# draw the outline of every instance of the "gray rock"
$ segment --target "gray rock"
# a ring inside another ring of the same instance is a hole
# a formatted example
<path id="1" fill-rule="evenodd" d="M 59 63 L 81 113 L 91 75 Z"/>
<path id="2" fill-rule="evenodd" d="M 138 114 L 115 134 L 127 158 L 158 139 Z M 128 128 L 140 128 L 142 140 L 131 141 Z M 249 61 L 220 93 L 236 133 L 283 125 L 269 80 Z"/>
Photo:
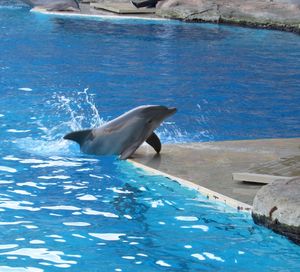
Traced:
<path id="1" fill-rule="evenodd" d="M 78 11 L 80 10 L 78 2 L 75 0 L 23 0 L 21 1 L 32 7 L 36 7 L 45 9 L 51 11 Z"/>
<path id="2" fill-rule="evenodd" d="M 289 180 L 289 181 L 277 180 L 261 188 L 257 193 L 254 199 L 253 205 L 252 216 L 255 223 L 263 225 L 277 232 L 286 236 L 291 240 L 300 245 L 300 177 Z"/>
<path id="3" fill-rule="evenodd" d="M 195 20 L 199 21 L 227 23 L 268 28 L 288 30 L 300 32 L 300 0 L 256 0 L 203 0 L 162 0 L 157 5 L 157 15 L 164 17 L 191 21 Z"/>

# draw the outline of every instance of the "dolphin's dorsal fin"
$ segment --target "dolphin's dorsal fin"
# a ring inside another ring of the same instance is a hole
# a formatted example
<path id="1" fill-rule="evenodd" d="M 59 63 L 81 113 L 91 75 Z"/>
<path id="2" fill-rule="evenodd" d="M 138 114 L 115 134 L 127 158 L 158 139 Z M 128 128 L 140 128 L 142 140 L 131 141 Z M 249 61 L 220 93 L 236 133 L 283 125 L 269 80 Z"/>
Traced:
<path id="1" fill-rule="evenodd" d="M 65 138 L 63 139 L 70 140 L 77 142 L 81 147 L 85 141 L 90 139 L 91 141 L 94 138 L 92 133 L 92 129 L 88 129 L 88 130 L 75 131 L 67 134 L 63 137 Z"/>
<path id="2" fill-rule="evenodd" d="M 149 145 L 153 147 L 156 152 L 159 153 L 161 150 L 161 143 L 159 137 L 153 132 L 147 139 L 146 141 Z"/>

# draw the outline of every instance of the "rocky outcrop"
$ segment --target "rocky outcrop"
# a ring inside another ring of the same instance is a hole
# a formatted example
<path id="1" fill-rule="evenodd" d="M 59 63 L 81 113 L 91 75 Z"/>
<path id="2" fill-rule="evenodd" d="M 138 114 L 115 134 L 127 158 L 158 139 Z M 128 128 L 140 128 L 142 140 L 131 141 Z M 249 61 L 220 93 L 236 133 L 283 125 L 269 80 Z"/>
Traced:
<path id="1" fill-rule="evenodd" d="M 255 223 L 263 225 L 275 231 L 276 232 L 286 236 L 291 240 L 300 245 L 300 177 L 289 180 L 290 181 L 277 180 L 261 188 L 255 197 L 253 205 L 252 216 Z"/>
<path id="2" fill-rule="evenodd" d="M 252 0 L 162 0 L 157 5 L 157 14 L 162 17 L 179 19 L 183 20 L 227 23 L 252 26 L 288 30 L 298 32 L 300 33 L 300 0 L 262 0 L 258 1 Z"/>

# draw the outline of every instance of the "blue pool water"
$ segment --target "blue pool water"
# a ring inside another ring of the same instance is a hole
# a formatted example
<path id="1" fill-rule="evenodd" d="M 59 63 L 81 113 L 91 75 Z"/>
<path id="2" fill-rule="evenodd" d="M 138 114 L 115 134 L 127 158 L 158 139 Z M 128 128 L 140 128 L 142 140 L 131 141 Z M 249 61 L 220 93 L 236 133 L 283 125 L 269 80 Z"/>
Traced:
<path id="1" fill-rule="evenodd" d="M 112 157 L 98 157 L 81 154 L 76 146 L 61 140 L 62 136 L 71 130 L 96 126 L 136 106 L 143 104 L 161 104 L 178 107 L 179 111 L 158 130 L 163 142 L 176 142 L 279 137 L 299 137 L 300 38 L 294 34 L 223 26 L 157 22 L 73 19 L 29 13 L 28 8 L 14 1 L 0 1 L 0 197 L 0 272 L 81 271 L 287 271 L 299 271 L 300 248 L 273 232 L 253 224 L 250 216 L 212 202 L 196 192 L 185 188 L 165 178 L 150 175 Z"/>

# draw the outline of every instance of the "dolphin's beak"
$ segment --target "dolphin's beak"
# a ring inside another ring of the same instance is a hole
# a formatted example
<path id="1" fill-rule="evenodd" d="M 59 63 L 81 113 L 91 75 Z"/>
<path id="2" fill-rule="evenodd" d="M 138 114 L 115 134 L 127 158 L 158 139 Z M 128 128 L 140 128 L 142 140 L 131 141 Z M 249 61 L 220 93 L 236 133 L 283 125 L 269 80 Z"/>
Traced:
<path id="1" fill-rule="evenodd" d="M 174 107 L 172 107 L 168 108 L 169 117 L 170 116 L 176 113 L 177 111 L 178 110 Z"/>

